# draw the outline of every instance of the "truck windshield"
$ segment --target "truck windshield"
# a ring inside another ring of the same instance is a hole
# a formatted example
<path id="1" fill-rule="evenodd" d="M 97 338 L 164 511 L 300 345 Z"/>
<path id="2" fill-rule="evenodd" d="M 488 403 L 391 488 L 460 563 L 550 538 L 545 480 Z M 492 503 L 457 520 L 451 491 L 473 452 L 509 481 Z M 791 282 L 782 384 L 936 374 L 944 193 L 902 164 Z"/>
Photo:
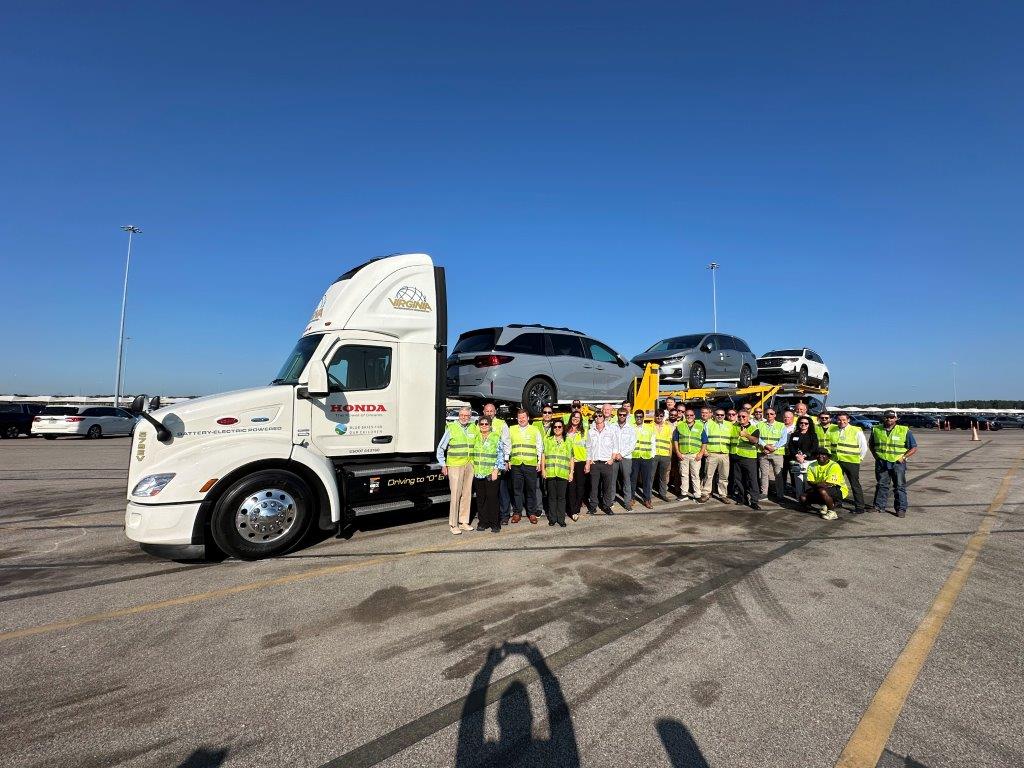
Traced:
<path id="1" fill-rule="evenodd" d="M 300 338 L 282 366 L 277 377 L 271 383 L 275 385 L 284 385 L 297 384 L 299 377 L 309 361 L 324 334 L 314 334 Z"/>

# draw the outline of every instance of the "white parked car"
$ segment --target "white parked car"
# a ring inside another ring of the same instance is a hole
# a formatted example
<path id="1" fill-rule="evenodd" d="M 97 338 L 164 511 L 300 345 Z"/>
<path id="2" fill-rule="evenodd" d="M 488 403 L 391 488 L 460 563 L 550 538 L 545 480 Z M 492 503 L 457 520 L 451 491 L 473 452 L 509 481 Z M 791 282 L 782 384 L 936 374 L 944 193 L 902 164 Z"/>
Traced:
<path id="1" fill-rule="evenodd" d="M 32 436 L 40 435 L 47 439 L 55 439 L 60 436 L 79 436 L 97 440 L 103 436 L 130 435 L 137 419 L 133 414 L 121 408 L 97 406 L 47 406 L 42 412 L 34 417 L 32 425 Z"/>
<path id="2" fill-rule="evenodd" d="M 757 359 L 757 371 L 758 381 L 762 383 L 782 383 L 813 384 L 827 389 L 829 385 L 829 370 L 821 357 L 810 348 L 792 348 L 769 351 Z"/>

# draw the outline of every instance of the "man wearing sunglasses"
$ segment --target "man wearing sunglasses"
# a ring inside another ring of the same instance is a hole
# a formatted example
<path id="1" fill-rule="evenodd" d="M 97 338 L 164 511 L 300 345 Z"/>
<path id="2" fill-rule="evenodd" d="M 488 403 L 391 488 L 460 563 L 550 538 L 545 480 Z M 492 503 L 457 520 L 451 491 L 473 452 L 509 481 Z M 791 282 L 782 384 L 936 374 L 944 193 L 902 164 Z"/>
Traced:
<path id="1" fill-rule="evenodd" d="M 603 411 L 598 413 L 587 435 L 587 457 L 584 472 L 590 476 L 590 492 L 587 506 L 589 515 L 596 515 L 599 507 L 607 515 L 615 514 L 612 509 L 615 493 L 614 457 L 618 450 L 617 430 L 606 424 L 606 417 Z"/>
<path id="2" fill-rule="evenodd" d="M 542 414 L 540 420 L 534 420 L 533 424 L 541 436 L 542 442 L 552 437 L 551 428 L 553 421 L 553 407 L 549 405 L 542 406 Z M 538 473 L 537 478 L 536 497 L 538 501 L 538 506 L 541 514 L 546 514 L 547 504 L 547 484 L 541 481 L 541 475 Z"/>
<path id="3" fill-rule="evenodd" d="M 890 483 L 893 488 L 895 500 L 895 515 L 900 518 L 905 517 L 908 505 L 906 487 L 906 460 L 917 452 L 916 440 L 908 427 L 897 424 L 897 413 L 893 410 L 886 410 L 883 416 L 883 424 L 872 429 L 869 447 L 875 459 L 876 489 L 874 499 L 874 509 L 878 512 L 884 512 L 888 502 Z"/>
<path id="4" fill-rule="evenodd" d="M 713 495 L 724 504 L 733 504 L 728 495 L 728 485 L 730 450 L 735 426 L 726 420 L 726 410 L 719 408 L 714 413 L 714 420 L 704 425 L 701 441 L 706 454 L 706 474 L 699 501 L 705 502 Z M 713 489 L 718 490 L 716 494 L 711 493 Z M 715 481 L 717 475 L 717 487 Z"/>

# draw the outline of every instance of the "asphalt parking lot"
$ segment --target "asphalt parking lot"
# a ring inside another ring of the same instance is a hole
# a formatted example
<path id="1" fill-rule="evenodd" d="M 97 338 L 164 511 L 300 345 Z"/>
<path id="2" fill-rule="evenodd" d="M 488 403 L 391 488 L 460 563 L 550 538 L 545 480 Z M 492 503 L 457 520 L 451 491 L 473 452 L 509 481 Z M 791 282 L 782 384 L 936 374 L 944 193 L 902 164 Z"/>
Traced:
<path id="1" fill-rule="evenodd" d="M 912 460 L 909 517 L 871 514 L 830 522 L 773 505 L 760 514 L 736 507 L 674 503 L 611 517 L 585 517 L 565 530 L 522 522 L 500 533 L 448 534 L 445 510 L 413 518 L 373 520 L 347 540 L 328 538 L 276 561 L 181 563 L 142 551 L 122 534 L 128 441 L 0 440 L 0 695 L 5 726 L 0 732 L 0 764 L 15 766 L 500 766 L 811 766 L 860 765 L 873 753 L 882 766 L 1008 766 L 1024 764 L 1024 626 L 1021 615 L 1024 430 L 1004 430 L 970 443 L 968 433 L 918 431 L 921 452 Z M 899 714 L 889 733 L 886 713 Z"/>

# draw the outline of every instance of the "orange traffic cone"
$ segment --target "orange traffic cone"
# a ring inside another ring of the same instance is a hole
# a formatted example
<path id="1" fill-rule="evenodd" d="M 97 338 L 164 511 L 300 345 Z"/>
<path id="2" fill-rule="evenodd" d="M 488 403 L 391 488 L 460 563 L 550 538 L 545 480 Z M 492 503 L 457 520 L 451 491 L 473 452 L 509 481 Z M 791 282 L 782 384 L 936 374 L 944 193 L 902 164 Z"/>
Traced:
<path id="1" fill-rule="evenodd" d="M 980 438 L 978 434 L 978 428 L 976 422 L 972 422 L 972 436 L 971 441 L 980 441 Z"/>

